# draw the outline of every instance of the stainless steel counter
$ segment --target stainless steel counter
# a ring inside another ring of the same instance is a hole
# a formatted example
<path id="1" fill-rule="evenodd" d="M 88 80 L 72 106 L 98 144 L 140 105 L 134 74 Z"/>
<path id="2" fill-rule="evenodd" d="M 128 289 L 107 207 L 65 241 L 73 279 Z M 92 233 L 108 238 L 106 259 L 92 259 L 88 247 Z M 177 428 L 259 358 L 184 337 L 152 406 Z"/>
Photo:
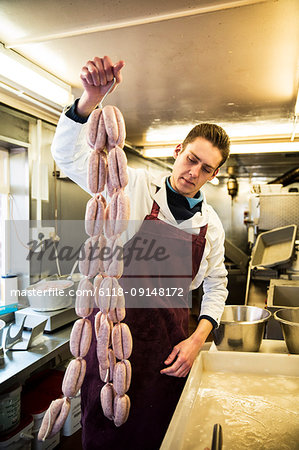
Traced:
<path id="1" fill-rule="evenodd" d="M 72 355 L 69 353 L 69 338 L 72 327 L 72 325 L 68 325 L 50 334 L 43 334 L 38 343 L 28 350 L 26 351 L 18 351 L 4 350 L 4 362 L 0 367 L 0 393 L 4 390 L 8 388 L 16 382 L 22 384 L 35 370 L 49 362 L 50 360 L 58 357 L 58 363 Z"/>

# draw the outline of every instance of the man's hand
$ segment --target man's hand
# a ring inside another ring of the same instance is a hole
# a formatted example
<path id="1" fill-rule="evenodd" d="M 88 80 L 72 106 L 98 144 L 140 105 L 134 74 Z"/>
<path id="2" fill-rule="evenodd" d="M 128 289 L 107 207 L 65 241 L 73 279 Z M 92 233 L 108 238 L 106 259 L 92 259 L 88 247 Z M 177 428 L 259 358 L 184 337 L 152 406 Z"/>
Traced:
<path id="1" fill-rule="evenodd" d="M 196 343 L 192 338 L 192 336 L 182 341 L 174 347 L 168 358 L 163 362 L 168 365 L 175 361 L 171 366 L 160 371 L 161 374 L 165 374 L 170 376 L 181 377 L 186 377 L 190 370 L 197 355 L 203 344 Z"/>
<path id="2" fill-rule="evenodd" d="M 111 60 L 107 55 L 102 58 L 96 57 L 92 60 L 87 62 L 85 66 L 81 70 L 80 76 L 84 90 L 84 91 L 77 105 L 77 114 L 83 117 L 88 117 L 89 115 L 101 100 L 110 88 L 113 82 L 115 76 L 116 82 L 112 90 L 122 81 L 121 70 L 125 64 L 122 60 L 113 65 Z"/>
<path id="3" fill-rule="evenodd" d="M 212 326 L 211 322 L 205 319 L 201 319 L 196 329 L 192 335 L 188 338 L 182 341 L 175 346 L 172 351 L 168 357 L 164 362 L 167 366 L 173 362 L 171 366 L 160 371 L 161 374 L 165 374 L 170 376 L 183 377 L 187 376 L 199 351 L 200 351 L 208 336 L 213 327 Z"/>

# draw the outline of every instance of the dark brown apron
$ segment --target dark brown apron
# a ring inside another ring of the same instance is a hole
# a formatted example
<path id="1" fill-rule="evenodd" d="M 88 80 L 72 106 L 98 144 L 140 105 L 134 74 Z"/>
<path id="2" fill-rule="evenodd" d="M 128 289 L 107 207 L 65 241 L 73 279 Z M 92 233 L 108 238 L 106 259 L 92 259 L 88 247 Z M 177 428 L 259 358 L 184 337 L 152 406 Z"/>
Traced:
<path id="1" fill-rule="evenodd" d="M 188 337 L 188 296 L 190 283 L 197 273 L 201 262 L 206 240 L 207 225 L 201 228 L 199 235 L 192 235 L 158 219 L 159 207 L 154 200 L 151 214 L 146 216 L 138 232 L 124 247 L 124 258 L 125 264 L 123 276 L 119 281 L 125 292 L 127 311 L 125 321 L 129 326 L 133 337 L 133 350 L 130 359 L 132 366 L 132 381 L 128 394 L 131 400 L 131 408 L 129 417 L 126 423 L 118 428 L 103 415 L 99 398 L 101 389 L 104 383 L 100 380 L 96 351 L 96 343 L 94 334 L 89 352 L 86 357 L 87 371 L 81 391 L 82 411 L 82 438 L 83 448 L 87 450 L 103 449 L 157 450 L 160 446 L 183 389 L 186 379 L 159 374 L 165 366 L 164 361 L 171 352 L 174 346 Z M 167 258 L 151 265 L 149 273 L 149 260 L 134 258 L 126 266 L 126 259 L 136 242 L 154 244 L 151 254 L 160 247 L 167 249 Z M 153 288 L 158 294 L 161 287 L 165 291 L 170 285 L 173 290 L 166 294 L 171 294 L 176 288 L 184 296 L 135 296 L 134 287 L 137 291 L 141 285 L 149 294 Z M 92 323 L 98 310 L 96 309 L 91 317 Z M 143 301 L 141 309 L 135 306 Z M 190 252 L 185 250 L 190 244 Z M 192 267 L 190 262 L 192 251 Z"/>

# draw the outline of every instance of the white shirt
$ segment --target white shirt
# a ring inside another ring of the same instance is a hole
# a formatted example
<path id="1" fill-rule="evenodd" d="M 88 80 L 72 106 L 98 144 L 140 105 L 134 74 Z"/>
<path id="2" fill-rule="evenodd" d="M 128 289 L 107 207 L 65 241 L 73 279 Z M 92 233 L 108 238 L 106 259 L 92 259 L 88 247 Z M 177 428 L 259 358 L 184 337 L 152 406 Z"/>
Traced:
<path id="1" fill-rule="evenodd" d="M 124 243 L 132 237 L 139 229 L 146 215 L 150 213 L 154 199 L 161 209 L 157 218 L 190 234 L 198 234 L 202 226 L 208 224 L 205 249 L 199 270 L 191 284 L 190 289 L 195 289 L 203 283 L 203 295 L 200 315 L 207 315 L 211 317 L 219 324 L 228 292 L 226 288 L 227 284 L 227 273 L 224 263 L 224 232 L 223 227 L 218 216 L 211 206 L 207 204 L 204 196 L 202 206 L 202 211 L 196 213 L 193 217 L 178 224 L 172 214 L 168 206 L 165 180 L 169 173 L 154 177 L 149 171 L 142 169 L 135 169 L 128 167 L 129 182 L 125 190 L 130 199 L 131 210 L 128 229 L 121 235 Z M 74 121 L 62 114 L 59 121 L 52 145 L 52 154 L 57 164 L 67 176 L 92 195 L 87 187 L 87 162 L 91 150 L 86 141 L 86 124 L 81 124 Z M 104 190 L 103 195 L 107 198 L 107 194 Z M 156 186 L 161 187 L 157 193 Z"/>

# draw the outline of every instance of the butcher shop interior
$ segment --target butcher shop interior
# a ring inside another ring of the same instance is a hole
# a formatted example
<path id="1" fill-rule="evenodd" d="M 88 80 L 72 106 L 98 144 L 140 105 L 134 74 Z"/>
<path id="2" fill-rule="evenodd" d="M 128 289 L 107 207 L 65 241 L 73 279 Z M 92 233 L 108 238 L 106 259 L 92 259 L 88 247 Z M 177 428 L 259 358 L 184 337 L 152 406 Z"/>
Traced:
<path id="1" fill-rule="evenodd" d="M 74 449 L 90 450 L 122 448 L 132 450 L 299 450 L 299 3 L 295 0 L 129 0 L 123 1 L 1 0 L 0 9 L 0 449 Z"/>

